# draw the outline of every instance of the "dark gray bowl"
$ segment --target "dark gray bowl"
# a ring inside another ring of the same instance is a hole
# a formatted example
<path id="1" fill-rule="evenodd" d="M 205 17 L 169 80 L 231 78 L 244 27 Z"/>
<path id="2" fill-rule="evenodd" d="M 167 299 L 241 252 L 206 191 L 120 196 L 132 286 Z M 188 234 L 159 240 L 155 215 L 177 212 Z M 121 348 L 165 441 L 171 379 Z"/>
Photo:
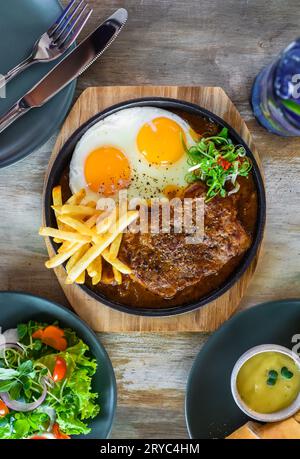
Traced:
<path id="1" fill-rule="evenodd" d="M 3 330 L 14 328 L 20 323 L 25 323 L 31 320 L 35 320 L 50 323 L 56 320 L 64 327 L 68 327 L 74 330 L 83 341 L 89 346 L 92 356 L 96 358 L 98 365 L 97 371 L 93 379 L 93 390 L 99 393 L 99 398 L 98 402 L 101 408 L 99 415 L 89 423 L 91 430 L 90 434 L 83 436 L 74 436 L 73 439 L 102 439 L 107 438 L 111 430 L 116 408 L 117 395 L 116 382 L 113 368 L 108 355 L 92 330 L 81 320 L 76 315 L 66 308 L 43 298 L 19 292 L 0 292 L 0 325 Z"/>
<path id="2" fill-rule="evenodd" d="M 120 311 L 131 314 L 149 316 L 165 316 L 179 314 L 188 312 L 198 308 L 214 300 L 222 295 L 236 283 L 249 266 L 253 259 L 258 249 L 262 239 L 265 222 L 266 210 L 265 191 L 263 182 L 259 168 L 253 154 L 243 140 L 236 132 L 236 131 L 220 118 L 211 112 L 197 105 L 183 101 L 166 98 L 142 98 L 128 101 L 115 105 L 94 116 L 75 131 L 62 148 L 53 164 L 46 186 L 44 203 L 46 223 L 49 226 L 56 227 L 56 222 L 54 213 L 51 208 L 52 200 L 52 188 L 59 184 L 62 173 L 70 162 L 75 147 L 77 143 L 86 131 L 99 121 L 112 114 L 120 110 L 133 107 L 150 106 L 158 107 L 171 110 L 180 110 L 185 112 L 203 117 L 209 118 L 221 127 L 227 127 L 233 142 L 244 146 L 248 155 L 251 159 L 253 164 L 253 175 L 255 184 L 257 188 L 258 202 L 258 209 L 257 222 L 252 244 L 238 267 L 221 286 L 199 300 L 195 302 L 168 308 L 155 309 L 137 308 L 130 307 L 110 300 L 100 293 L 97 293 L 85 285 L 78 286 L 89 295 L 104 304 Z M 57 250 L 57 245 L 52 242 L 54 249 Z"/>
<path id="3" fill-rule="evenodd" d="M 270 343 L 283 346 L 292 349 L 299 341 L 300 307 L 300 299 L 293 299 L 289 300 L 281 300 L 264 303 L 238 313 L 232 318 L 226 322 L 212 335 L 196 357 L 189 375 L 186 388 L 185 413 L 187 427 L 190 437 L 194 439 L 203 439 L 224 438 L 251 419 L 241 411 L 235 402 L 231 390 L 231 374 L 235 364 L 242 354 L 255 346 Z"/>
<path id="4" fill-rule="evenodd" d="M 38 1 L 34 0 L 11 0 L 7 2 L 2 0 L 0 11 L 0 74 L 4 74 L 28 56 L 35 42 L 61 14 L 63 8 L 59 0 Z M 72 102 L 77 81 L 73 81 L 50 101 L 42 107 L 33 109 L 1 133 L 0 140 L 0 168 L 8 166 L 24 158 L 46 142 L 59 128 L 68 112 Z M 15 78 L 7 85 L 5 98 L 0 98 L 0 115 L 4 114 L 13 104 L 29 90 L 58 63 L 59 60 L 48 63 L 42 63 L 34 65 Z"/>

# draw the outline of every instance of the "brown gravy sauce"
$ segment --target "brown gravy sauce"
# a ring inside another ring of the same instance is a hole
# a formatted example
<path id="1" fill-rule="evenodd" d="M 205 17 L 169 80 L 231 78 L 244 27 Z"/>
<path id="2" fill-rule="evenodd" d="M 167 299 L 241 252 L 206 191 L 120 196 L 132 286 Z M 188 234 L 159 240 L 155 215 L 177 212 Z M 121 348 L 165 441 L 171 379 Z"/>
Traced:
<path id="1" fill-rule="evenodd" d="M 100 283 L 94 287 L 87 275 L 86 285 L 92 290 L 103 295 L 108 299 L 112 301 L 136 308 L 167 308 L 194 302 L 199 300 L 221 286 L 238 266 L 243 258 L 244 254 L 230 260 L 216 275 L 206 277 L 197 284 L 187 288 L 180 292 L 172 299 L 165 300 L 142 287 L 140 284 L 123 275 L 123 281 L 121 285 L 108 285 Z M 240 185 L 238 214 L 240 221 L 251 236 L 255 229 L 257 218 L 257 193 L 252 174 L 247 178 L 240 177 L 239 180 Z M 213 122 L 205 118 L 175 110 L 173 111 L 187 121 L 196 133 L 210 135 L 214 135 L 219 131 L 219 127 Z M 71 192 L 69 186 L 69 171 L 68 169 L 63 172 L 60 182 L 62 188 L 63 202 L 71 196 Z M 113 278 L 110 266 L 104 263 L 105 277 Z"/>

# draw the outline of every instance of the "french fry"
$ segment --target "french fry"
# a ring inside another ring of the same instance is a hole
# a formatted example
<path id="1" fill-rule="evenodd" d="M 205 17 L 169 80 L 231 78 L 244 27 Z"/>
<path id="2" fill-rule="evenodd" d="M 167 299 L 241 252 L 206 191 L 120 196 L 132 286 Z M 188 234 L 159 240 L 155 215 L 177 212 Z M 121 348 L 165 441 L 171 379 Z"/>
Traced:
<path id="1" fill-rule="evenodd" d="M 100 215 L 96 214 L 92 216 L 87 219 L 84 223 L 89 229 L 90 227 L 90 229 L 94 227 L 99 217 L 99 216 Z"/>
<path id="2" fill-rule="evenodd" d="M 102 257 L 100 256 L 94 260 L 94 262 L 95 270 L 97 271 L 97 275 L 101 276 L 100 277 L 100 281 L 101 280 L 102 270 L 103 269 L 102 266 Z"/>
<path id="3" fill-rule="evenodd" d="M 89 216 L 96 215 L 94 214 L 100 215 L 100 211 L 91 207 L 86 206 L 82 205 L 73 205 L 65 204 L 62 206 L 52 206 L 52 207 L 56 213 L 57 211 L 58 215 L 61 215 L 68 214 L 78 216 Z"/>
<path id="4" fill-rule="evenodd" d="M 80 234 L 92 237 L 94 236 L 94 232 L 89 228 L 87 224 L 73 218 L 67 215 L 61 215 L 59 216 L 58 217 L 58 221 L 67 225 L 80 233 Z"/>
<path id="5" fill-rule="evenodd" d="M 76 193 L 71 196 L 66 202 L 69 205 L 76 205 L 80 204 L 83 199 L 85 198 L 86 194 L 86 193 L 85 189 L 81 189 Z M 56 204 L 61 206 L 63 204 Z M 56 205 L 55 203 L 54 205 Z"/>
<path id="6" fill-rule="evenodd" d="M 71 247 L 74 243 L 75 242 L 68 241 L 64 241 L 58 249 L 57 252 L 59 253 L 63 253 L 71 248 Z"/>
<path id="7" fill-rule="evenodd" d="M 61 212 L 62 206 L 56 206 L 52 205 L 51 207 L 53 210 L 55 214 L 55 215 L 59 215 L 63 213 Z"/>
<path id="8" fill-rule="evenodd" d="M 39 235 L 44 236 L 53 237 L 61 239 L 65 241 L 78 242 L 89 242 L 91 241 L 91 237 L 73 232 L 63 231 L 61 230 L 48 227 L 41 227 L 39 231 Z"/>
<path id="9" fill-rule="evenodd" d="M 98 242 L 87 251 L 83 256 L 75 265 L 68 274 L 68 281 L 74 282 L 81 273 L 86 270 L 89 265 L 108 247 L 117 236 L 121 232 L 135 220 L 136 220 L 139 214 L 138 211 L 129 211 L 121 217 L 118 222 L 114 225 L 110 231 L 101 237 L 98 238 Z"/>
<path id="10" fill-rule="evenodd" d="M 116 220 L 116 211 L 114 210 L 110 212 L 106 211 L 101 214 L 98 218 L 96 226 L 96 230 L 98 234 L 102 234 L 106 233 Z"/>
<path id="11" fill-rule="evenodd" d="M 86 202 L 86 191 L 83 189 L 73 195 L 63 205 L 61 185 L 53 188 L 52 193 L 53 204 L 52 209 L 54 210 L 58 228 L 41 227 L 39 232 L 41 236 L 53 237 L 55 241 L 61 243 L 56 255 L 48 260 L 45 264 L 47 268 L 54 268 L 67 261 L 66 268 L 67 273 L 66 284 L 72 283 L 83 284 L 86 279 L 86 274 L 90 275 L 93 285 L 97 285 L 101 281 L 107 284 L 122 283 L 122 274 L 131 274 L 131 269 L 117 258 L 122 240 L 122 231 L 138 217 L 138 211 L 129 211 L 120 217 L 116 211 L 104 212 L 96 208 L 97 205 L 95 201 Z M 112 267 L 109 273 L 102 271 L 102 256 Z"/>
<path id="12" fill-rule="evenodd" d="M 94 260 L 92 264 L 93 265 L 94 273 L 95 274 L 92 278 L 92 285 L 96 285 L 97 284 L 101 281 L 102 273 L 102 259 L 100 255 L 99 257 Z"/>
<path id="13" fill-rule="evenodd" d="M 136 211 L 129 211 L 123 214 L 120 217 L 109 229 L 109 233 L 114 235 L 114 237 L 111 241 L 111 242 L 116 238 L 118 234 L 123 232 L 131 223 L 137 219 L 139 215 L 139 211 L 135 210 Z"/>
<path id="14" fill-rule="evenodd" d="M 88 249 L 90 246 L 89 244 L 85 244 L 76 251 L 69 259 L 66 265 L 66 268 L 67 274 L 77 262 L 84 254 Z"/>
<path id="15" fill-rule="evenodd" d="M 52 197 L 53 205 L 56 206 L 62 206 L 62 197 L 61 186 L 57 186 L 53 188 L 52 193 Z"/>
<path id="16" fill-rule="evenodd" d="M 96 270 L 94 265 L 95 259 L 87 268 L 87 272 L 90 277 L 92 278 L 96 276 L 97 274 L 97 270 Z"/>
<path id="17" fill-rule="evenodd" d="M 62 206 L 62 197 L 61 186 L 57 186 L 53 188 L 52 193 L 52 197 L 53 205 L 56 206 Z M 62 229 L 62 224 L 61 226 L 57 219 L 57 214 L 55 211 L 56 222 L 59 229 Z M 58 243 L 62 243 L 61 239 L 55 238 L 54 242 Z"/>
<path id="18" fill-rule="evenodd" d="M 46 268 L 54 268 L 60 265 L 70 258 L 82 245 L 82 243 L 77 243 L 79 244 L 74 244 L 69 250 L 54 256 L 45 263 Z"/>
<path id="19" fill-rule="evenodd" d="M 69 226 L 60 222 L 58 219 L 59 215 L 57 215 L 56 218 L 57 226 L 59 230 L 64 231 L 73 232 L 73 229 Z M 56 237 L 55 239 L 54 237 L 54 242 L 58 243 L 62 243 L 65 242 L 61 239 Z"/>
<path id="20" fill-rule="evenodd" d="M 92 240 L 94 244 L 98 244 L 100 241 L 99 235 L 97 234 L 96 229 L 93 233 L 93 235 Z"/>
<path id="21" fill-rule="evenodd" d="M 113 272 L 116 283 L 119 285 L 122 283 L 122 275 L 120 271 L 113 266 Z"/>
<path id="22" fill-rule="evenodd" d="M 110 254 L 108 249 L 105 249 L 102 253 L 103 258 L 110 264 L 119 271 L 124 274 L 131 274 L 132 270 L 125 264 L 118 259 L 116 258 L 112 258 L 111 259 Z"/>
<path id="23" fill-rule="evenodd" d="M 117 258 L 122 240 L 124 234 L 120 233 L 111 244 L 110 246 L 109 253 L 110 258 L 115 259 L 113 258 Z"/>
<path id="24" fill-rule="evenodd" d="M 101 280 L 101 276 L 102 275 L 98 274 L 92 278 L 92 285 L 97 285 Z"/>
<path id="25" fill-rule="evenodd" d="M 85 272 L 84 270 L 76 280 L 76 283 L 79 284 L 84 284 L 85 282 Z"/>
<path id="26" fill-rule="evenodd" d="M 88 203 L 84 204 L 85 206 L 93 208 L 96 208 L 96 202 L 94 201 L 89 201 Z"/>

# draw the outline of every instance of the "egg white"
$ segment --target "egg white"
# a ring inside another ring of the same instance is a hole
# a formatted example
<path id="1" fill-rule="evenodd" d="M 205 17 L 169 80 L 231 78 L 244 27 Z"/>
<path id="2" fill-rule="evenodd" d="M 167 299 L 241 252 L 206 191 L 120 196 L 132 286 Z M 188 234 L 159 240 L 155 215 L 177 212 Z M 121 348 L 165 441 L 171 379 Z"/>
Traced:
<path id="1" fill-rule="evenodd" d="M 163 117 L 171 119 L 181 127 L 185 134 L 187 147 L 195 144 L 191 136 L 189 124 L 179 116 L 166 110 L 150 106 L 148 107 L 137 107 L 125 109 L 108 116 L 97 123 L 87 131 L 76 145 L 70 165 L 70 176 L 69 183 L 72 194 L 84 188 L 87 194 L 86 200 L 98 200 L 102 195 L 91 190 L 86 182 L 84 171 L 86 159 L 91 152 L 100 147 L 110 146 L 121 150 L 129 161 L 131 169 L 131 182 L 127 189 L 129 199 L 138 197 L 146 199 L 162 197 L 165 186 L 172 185 L 179 187 L 186 186 L 185 177 L 188 167 L 185 153 L 176 163 L 165 165 L 150 164 L 137 148 L 137 136 L 140 129 L 145 123 L 149 123 L 156 118 Z M 113 198 L 118 199 L 116 194 Z"/>

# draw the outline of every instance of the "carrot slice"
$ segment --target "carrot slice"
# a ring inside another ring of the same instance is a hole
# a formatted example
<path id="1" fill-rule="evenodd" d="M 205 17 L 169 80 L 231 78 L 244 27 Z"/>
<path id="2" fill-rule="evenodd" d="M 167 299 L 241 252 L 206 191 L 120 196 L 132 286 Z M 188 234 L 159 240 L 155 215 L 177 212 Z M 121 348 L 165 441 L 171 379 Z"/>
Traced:
<path id="1" fill-rule="evenodd" d="M 65 351 L 67 347 L 67 343 L 65 338 L 56 339 L 51 337 L 44 337 L 42 341 L 45 344 L 49 346 L 58 351 Z"/>
<path id="2" fill-rule="evenodd" d="M 47 327 L 43 330 L 39 330 L 32 335 L 33 338 L 40 339 L 45 344 L 59 351 L 65 351 L 67 347 L 67 341 L 65 337 L 64 336 L 64 331 L 58 327 L 52 325 Z"/>
<path id="3" fill-rule="evenodd" d="M 59 427 L 58 423 L 54 423 L 53 428 L 53 435 L 54 435 L 56 439 L 70 439 L 70 436 L 67 435 L 62 432 L 61 431 Z"/>
<path id="4" fill-rule="evenodd" d="M 46 336 L 50 336 L 58 338 L 60 338 L 64 337 L 64 331 L 58 327 L 53 325 L 49 325 L 51 326 L 47 326 L 43 331 L 43 335 Z"/>
<path id="5" fill-rule="evenodd" d="M 34 339 L 38 339 L 42 340 L 43 335 L 43 331 L 44 330 L 40 329 L 36 331 L 32 334 L 32 338 Z"/>

